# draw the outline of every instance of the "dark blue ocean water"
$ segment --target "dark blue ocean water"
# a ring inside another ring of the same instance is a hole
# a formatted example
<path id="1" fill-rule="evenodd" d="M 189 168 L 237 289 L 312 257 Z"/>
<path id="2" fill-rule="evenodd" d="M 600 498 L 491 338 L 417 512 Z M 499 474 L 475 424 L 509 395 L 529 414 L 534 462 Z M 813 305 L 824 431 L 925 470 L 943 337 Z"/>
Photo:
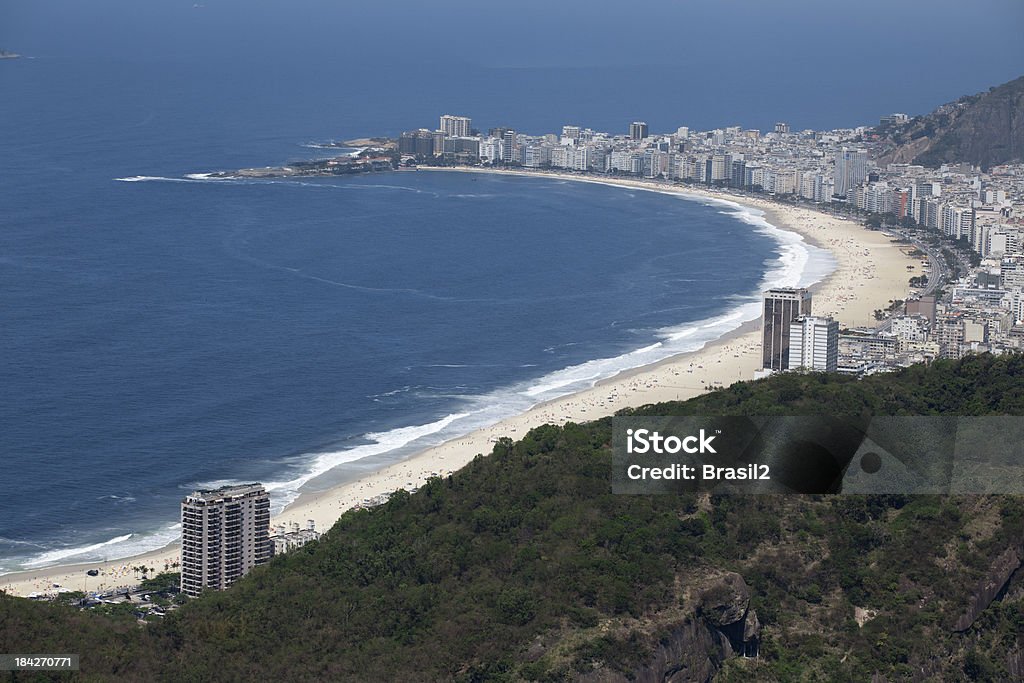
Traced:
<path id="1" fill-rule="evenodd" d="M 808 281 L 808 251 L 736 207 L 712 206 L 661 194 L 546 179 L 407 172 L 343 179 L 193 182 L 184 175 L 315 156 L 307 142 L 397 131 L 448 110 L 440 101 L 373 95 L 312 70 L 302 84 L 265 72 L 265 87 L 251 77 L 241 87 L 223 65 L 145 55 L 137 60 L 45 56 L 0 64 L 0 530 L 0 572 L 43 561 L 122 556 L 172 539 L 181 496 L 193 487 L 229 481 L 267 481 L 281 504 L 301 485 L 322 486 L 633 366 L 698 346 L 756 314 L 755 293 L 765 285 Z"/>

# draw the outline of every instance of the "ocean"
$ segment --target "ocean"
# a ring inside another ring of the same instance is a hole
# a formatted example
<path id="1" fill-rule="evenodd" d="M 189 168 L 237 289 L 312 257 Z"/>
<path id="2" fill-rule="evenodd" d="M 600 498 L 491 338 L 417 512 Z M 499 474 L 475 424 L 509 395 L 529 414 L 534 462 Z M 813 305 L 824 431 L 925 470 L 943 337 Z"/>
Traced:
<path id="1" fill-rule="evenodd" d="M 330 179 L 200 180 L 187 175 L 324 155 L 315 143 L 417 127 L 446 109 L 441 102 L 369 97 L 327 82 L 310 76 L 304 101 L 263 88 L 233 89 L 219 66 L 160 59 L 95 61 L 43 56 L 0 64 L 4 128 L 0 147 L 0 573 L 50 564 L 118 558 L 161 546 L 176 537 L 180 498 L 193 488 L 262 480 L 279 510 L 302 487 L 323 488 L 633 367 L 699 347 L 758 315 L 758 293 L 764 286 L 807 284 L 829 272 L 830 257 L 739 206 L 686 200 L 667 194 L 556 180 L 476 174 L 405 172 Z"/>

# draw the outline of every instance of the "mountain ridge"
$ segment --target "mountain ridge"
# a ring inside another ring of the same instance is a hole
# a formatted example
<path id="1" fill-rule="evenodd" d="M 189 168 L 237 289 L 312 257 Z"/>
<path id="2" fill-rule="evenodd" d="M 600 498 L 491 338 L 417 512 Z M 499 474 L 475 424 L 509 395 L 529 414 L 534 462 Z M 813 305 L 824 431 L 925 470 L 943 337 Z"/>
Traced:
<path id="1" fill-rule="evenodd" d="M 1024 161 L 1024 76 L 977 94 L 965 96 L 940 106 L 930 113 L 914 117 L 903 123 L 882 124 L 872 130 L 880 137 L 882 149 L 878 156 L 879 162 L 883 166 L 889 163 L 911 163 L 935 168 L 943 164 L 969 163 L 987 169 L 1000 164 Z"/>

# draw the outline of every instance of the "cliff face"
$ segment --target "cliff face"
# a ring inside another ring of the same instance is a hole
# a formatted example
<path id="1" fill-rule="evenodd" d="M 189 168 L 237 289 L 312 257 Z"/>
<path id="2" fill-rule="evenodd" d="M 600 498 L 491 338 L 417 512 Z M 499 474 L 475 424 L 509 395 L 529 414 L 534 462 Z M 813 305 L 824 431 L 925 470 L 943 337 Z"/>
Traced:
<path id="1" fill-rule="evenodd" d="M 651 659 L 638 669 L 628 674 L 608 669 L 602 669 L 583 675 L 578 679 L 583 683 L 710 683 L 719 670 L 722 662 L 729 654 L 729 642 L 727 638 L 701 620 L 690 620 L 676 627 L 662 640 Z"/>
<path id="2" fill-rule="evenodd" d="M 961 98 L 954 102 L 943 105 L 930 114 L 916 117 L 901 126 L 880 127 L 876 130 L 885 140 L 884 151 L 879 158 L 882 163 L 913 163 L 934 167 L 946 163 L 968 163 L 988 168 L 994 165 L 1024 160 L 1024 76 L 980 94 Z"/>
<path id="3" fill-rule="evenodd" d="M 635 670 L 627 673 L 602 668 L 579 678 L 586 683 L 707 683 L 713 680 L 725 660 L 738 656 L 757 656 L 761 627 L 755 610 L 750 609 L 751 591 L 740 574 L 728 572 L 720 576 L 707 580 L 700 592 L 694 615 L 673 628 L 661 639 L 652 657 Z"/>
<path id="4" fill-rule="evenodd" d="M 1011 547 L 999 556 L 991 566 L 970 597 L 968 606 L 955 623 L 953 630 L 957 632 L 966 631 L 1003 591 L 1016 571 L 1021 567 L 1022 563 L 1018 548 Z"/>

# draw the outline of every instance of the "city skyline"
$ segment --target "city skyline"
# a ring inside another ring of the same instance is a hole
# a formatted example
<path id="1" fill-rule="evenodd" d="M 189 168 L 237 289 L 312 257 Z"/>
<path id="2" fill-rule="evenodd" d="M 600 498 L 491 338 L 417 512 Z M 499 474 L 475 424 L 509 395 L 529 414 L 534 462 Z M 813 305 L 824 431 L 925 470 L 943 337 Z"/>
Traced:
<path id="1" fill-rule="evenodd" d="M 765 298 L 763 368 L 769 372 L 805 368 L 863 374 L 975 352 L 1014 353 L 1024 324 L 1024 292 L 1019 274 L 1024 268 L 1024 233 L 1019 216 L 1024 199 L 1023 165 L 1011 163 L 984 170 L 966 163 L 945 164 L 936 169 L 905 162 L 884 162 L 883 133 L 912 129 L 919 120 L 900 111 L 879 117 L 877 126 L 862 125 L 851 129 L 795 130 L 785 121 L 776 121 L 769 132 L 735 126 L 705 130 L 678 126 L 674 133 L 652 132 L 644 121 L 635 120 L 609 133 L 569 122 L 561 126 L 561 134 L 527 135 L 503 128 L 452 138 L 439 129 L 431 138 L 432 148 L 419 147 L 412 132 L 403 134 L 396 149 L 403 164 L 458 164 L 522 169 L 528 172 L 566 172 L 608 177 L 633 177 L 663 183 L 699 185 L 812 203 L 828 211 L 856 212 L 871 217 L 873 227 L 925 229 L 956 243 L 957 255 L 947 247 L 936 251 L 909 230 L 897 233 L 907 256 L 923 256 L 922 271 L 908 279 L 913 289 L 907 299 L 890 299 L 888 308 L 876 310 L 876 327 L 846 330 L 843 321 L 825 317 L 806 320 L 790 335 L 789 323 L 811 310 L 786 311 L 784 320 L 768 310 L 771 292 Z M 967 109 L 976 98 L 963 98 L 938 109 L 943 117 Z M 952 285 L 937 310 L 935 292 Z M 800 345 L 799 358 L 790 363 L 789 344 Z M 1017 87 L 1019 80 L 999 88 Z"/>

